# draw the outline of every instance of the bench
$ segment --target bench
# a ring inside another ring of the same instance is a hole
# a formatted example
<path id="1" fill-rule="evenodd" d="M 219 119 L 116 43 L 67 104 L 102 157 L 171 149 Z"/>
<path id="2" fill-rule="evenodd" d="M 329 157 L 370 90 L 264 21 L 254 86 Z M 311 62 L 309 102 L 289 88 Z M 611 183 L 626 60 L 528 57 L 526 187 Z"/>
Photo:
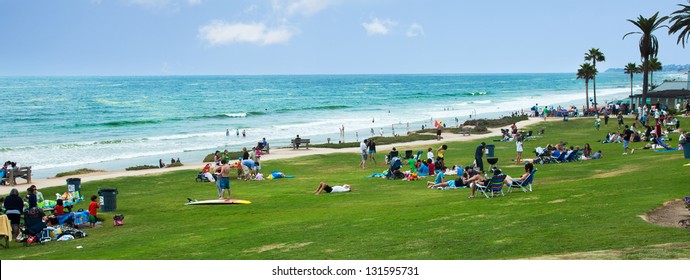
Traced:
<path id="1" fill-rule="evenodd" d="M 467 127 L 463 127 L 462 130 L 462 135 L 465 136 L 470 136 L 471 128 Z"/>
<path id="2" fill-rule="evenodd" d="M 18 178 L 22 178 L 28 181 L 27 182 L 27 183 L 31 183 L 31 177 L 32 173 L 30 165 L 29 167 L 21 167 L 17 169 L 8 168 L 7 172 L 7 176 L 6 178 L 2 178 L 2 181 L 8 182 L 10 186 L 14 186 L 16 183 L 16 179 Z"/>
<path id="3" fill-rule="evenodd" d="M 269 154 L 270 152 L 269 142 L 268 144 L 267 142 L 265 146 L 262 145 L 262 142 L 258 142 L 257 145 L 257 147 L 261 147 L 260 151 L 267 153 L 265 154 Z"/>
<path id="4" fill-rule="evenodd" d="M 299 139 L 295 138 L 297 139 L 291 139 L 291 144 L 293 148 L 294 149 L 298 149 L 300 144 L 305 144 L 306 149 L 308 149 L 308 146 L 310 142 L 310 139 Z"/>

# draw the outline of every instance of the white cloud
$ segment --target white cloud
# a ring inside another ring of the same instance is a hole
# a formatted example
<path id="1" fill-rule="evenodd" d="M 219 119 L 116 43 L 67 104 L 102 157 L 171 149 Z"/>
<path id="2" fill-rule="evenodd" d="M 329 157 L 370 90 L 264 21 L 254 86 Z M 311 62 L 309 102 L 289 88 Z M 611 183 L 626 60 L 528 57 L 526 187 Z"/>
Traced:
<path id="1" fill-rule="evenodd" d="M 296 32 L 287 27 L 283 26 L 276 28 L 267 28 L 264 23 L 228 23 L 217 20 L 208 25 L 204 26 L 199 29 L 199 37 L 203 40 L 214 46 L 219 45 L 225 45 L 235 43 L 251 43 L 261 45 L 268 45 L 288 42 Z"/>
<path id="2" fill-rule="evenodd" d="M 406 36 L 411 37 L 423 36 L 425 35 L 424 31 L 423 26 L 417 23 L 412 23 L 409 27 L 406 33 Z"/>
<path id="3" fill-rule="evenodd" d="M 311 16 L 325 9 L 333 3 L 333 1 L 327 0 L 296 0 L 288 4 L 286 8 L 286 12 L 288 16 L 291 16 L 299 14 L 303 16 Z"/>
<path id="4" fill-rule="evenodd" d="M 201 4 L 202 0 L 187 0 L 187 2 L 190 6 L 194 6 L 199 5 Z"/>
<path id="5" fill-rule="evenodd" d="M 367 22 L 362 23 L 362 25 L 365 29 L 369 35 L 384 35 L 388 34 L 388 33 L 392 27 L 393 27 L 398 24 L 397 23 L 389 19 L 381 20 L 377 18 L 374 18 L 371 22 L 367 23 Z"/>

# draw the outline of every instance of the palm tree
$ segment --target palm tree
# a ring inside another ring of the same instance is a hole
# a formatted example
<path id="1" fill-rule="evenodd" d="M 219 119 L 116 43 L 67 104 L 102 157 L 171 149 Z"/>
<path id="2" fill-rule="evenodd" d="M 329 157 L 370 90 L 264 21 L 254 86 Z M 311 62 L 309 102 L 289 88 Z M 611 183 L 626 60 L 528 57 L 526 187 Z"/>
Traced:
<path id="1" fill-rule="evenodd" d="M 589 80 L 593 80 L 597 73 L 597 72 L 596 68 L 592 66 L 593 65 L 587 62 L 581 65 L 580 64 L 580 69 L 578 69 L 577 75 L 577 79 L 583 79 L 585 80 L 586 90 L 586 95 L 587 113 L 589 113 L 589 105 L 588 88 Z M 596 105 L 595 108 L 596 110 Z"/>
<path id="2" fill-rule="evenodd" d="M 669 18 L 668 16 L 658 17 L 659 11 L 649 18 L 645 18 L 640 15 L 637 20 L 632 20 L 628 19 L 628 21 L 640 29 L 640 32 L 631 32 L 624 35 L 622 39 L 631 34 L 642 34 L 639 44 L 639 47 L 641 58 L 643 62 L 642 68 L 644 73 L 643 76 L 642 101 L 646 104 L 648 87 L 649 59 L 656 56 L 658 52 L 658 40 L 652 33 L 656 30 L 662 27 L 669 27 L 661 24 Z"/>
<path id="3" fill-rule="evenodd" d="M 596 62 L 599 61 L 603 62 L 605 59 L 604 54 L 597 48 L 592 48 L 586 53 L 585 54 L 584 60 L 588 61 L 591 60 L 592 62 L 592 67 L 595 69 L 594 76 L 591 78 L 593 82 L 593 87 L 594 107 L 596 111 L 597 109 L 596 86 L 596 77 L 597 71 L 596 66 Z"/>
<path id="4" fill-rule="evenodd" d="M 642 72 L 641 71 L 635 63 L 628 63 L 625 67 L 625 74 L 629 74 L 630 76 L 630 85 L 631 89 L 630 98 L 631 98 L 630 103 L 632 109 L 632 105 L 633 85 L 633 74 Z"/>
<path id="5" fill-rule="evenodd" d="M 669 30 L 669 35 L 674 34 L 679 31 L 681 33 L 678 35 L 677 44 L 682 43 L 683 48 L 685 48 L 685 44 L 690 38 L 690 5 L 677 4 L 683 8 L 676 11 L 671 14 L 673 16 L 670 21 L 672 24 Z M 687 2 L 690 3 L 690 0 Z"/>
<path id="6" fill-rule="evenodd" d="M 651 89 L 654 89 L 656 86 L 654 84 L 653 76 L 653 72 L 657 71 L 661 71 L 663 68 L 661 62 L 655 57 L 649 59 L 649 68 L 651 84 Z"/>

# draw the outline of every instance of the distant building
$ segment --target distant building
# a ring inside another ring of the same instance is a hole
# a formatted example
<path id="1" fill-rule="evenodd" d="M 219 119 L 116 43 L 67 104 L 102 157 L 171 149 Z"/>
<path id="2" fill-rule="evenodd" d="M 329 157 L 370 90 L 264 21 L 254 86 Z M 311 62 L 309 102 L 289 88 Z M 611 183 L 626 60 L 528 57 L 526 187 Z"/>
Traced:
<path id="1" fill-rule="evenodd" d="M 654 104 L 659 103 L 670 108 L 675 108 L 676 104 L 680 103 L 682 108 L 689 99 L 690 101 L 690 72 L 688 72 L 688 79 L 685 81 L 665 81 L 653 90 L 648 91 L 646 104 Z M 637 94 L 632 96 L 632 104 L 641 104 L 642 94 Z"/>

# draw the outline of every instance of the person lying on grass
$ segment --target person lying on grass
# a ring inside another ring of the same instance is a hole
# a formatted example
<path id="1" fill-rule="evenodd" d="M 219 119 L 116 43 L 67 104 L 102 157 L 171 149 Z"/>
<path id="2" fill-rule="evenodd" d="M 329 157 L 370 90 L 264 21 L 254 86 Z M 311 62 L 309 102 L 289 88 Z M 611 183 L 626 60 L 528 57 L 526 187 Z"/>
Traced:
<path id="1" fill-rule="evenodd" d="M 316 196 L 323 192 L 330 193 L 350 192 L 352 187 L 348 184 L 344 184 L 341 186 L 330 186 L 323 182 L 320 182 L 315 192 Z"/>

